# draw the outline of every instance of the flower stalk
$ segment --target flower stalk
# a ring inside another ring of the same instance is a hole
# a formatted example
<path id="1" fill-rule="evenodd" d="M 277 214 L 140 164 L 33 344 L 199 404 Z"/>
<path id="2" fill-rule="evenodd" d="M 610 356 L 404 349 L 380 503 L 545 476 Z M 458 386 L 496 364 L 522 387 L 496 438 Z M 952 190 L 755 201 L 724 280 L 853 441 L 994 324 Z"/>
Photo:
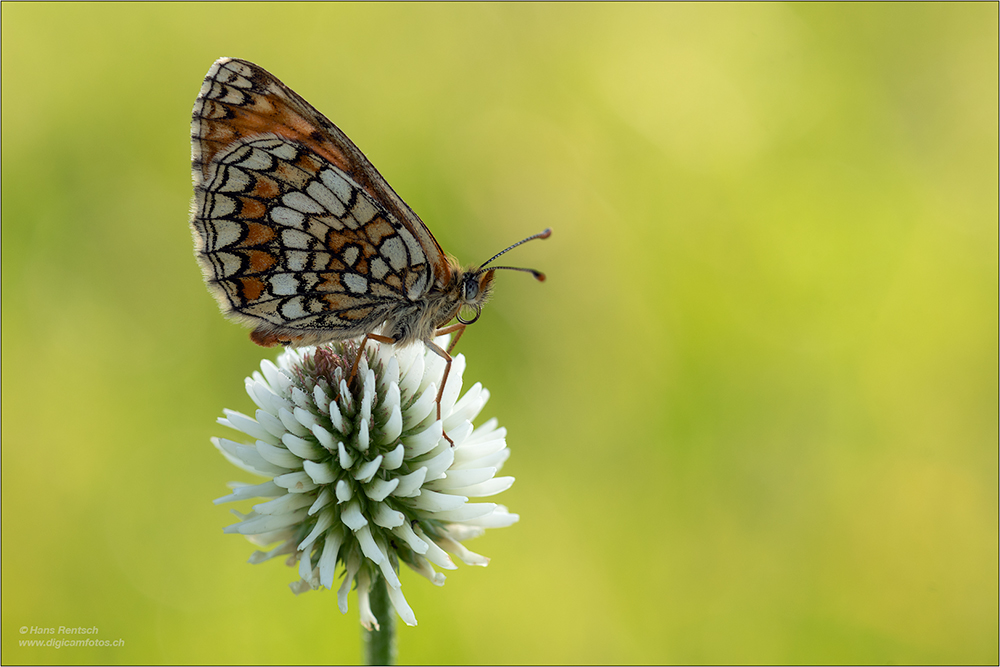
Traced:
<path id="1" fill-rule="evenodd" d="M 361 629 L 366 665 L 396 665 L 396 624 L 385 582 L 380 577 L 372 586 L 369 597 L 372 613 L 376 619 L 377 626 L 370 631 L 363 628 Z"/>

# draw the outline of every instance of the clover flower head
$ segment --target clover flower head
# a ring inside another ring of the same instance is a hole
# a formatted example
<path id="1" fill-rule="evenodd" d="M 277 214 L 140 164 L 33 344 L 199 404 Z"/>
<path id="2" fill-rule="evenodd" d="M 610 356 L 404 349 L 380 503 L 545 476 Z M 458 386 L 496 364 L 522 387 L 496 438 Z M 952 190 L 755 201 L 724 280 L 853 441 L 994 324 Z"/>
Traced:
<path id="1" fill-rule="evenodd" d="M 504 431 L 493 418 L 477 428 L 472 425 L 490 396 L 478 382 L 460 397 L 465 356 L 456 355 L 441 400 L 441 420 L 437 419 L 437 395 L 446 362 L 423 345 L 400 347 L 369 341 L 353 382 L 346 382 L 359 349 L 357 341 L 284 350 L 274 364 L 266 359 L 246 382 L 247 392 L 258 408 L 254 418 L 228 409 L 218 422 L 250 437 L 250 444 L 217 437 L 212 442 L 229 461 L 246 472 L 271 478 L 259 484 L 230 483 L 231 493 L 215 503 L 262 498 L 247 515 L 234 511 L 241 521 L 227 527 L 224 532 L 241 534 L 258 546 L 277 545 L 251 555 L 251 564 L 286 555 L 289 566 L 297 566 L 299 579 L 290 585 L 295 594 L 318 588 L 334 589 L 337 570 L 343 572 L 337 592 L 339 609 L 346 614 L 348 593 L 353 584 L 358 590 L 361 623 L 368 629 L 379 627 L 368 600 L 372 586 L 384 581 L 391 604 L 404 622 L 414 626 L 417 621 L 402 592 L 397 567 L 401 561 L 436 585 L 443 585 L 445 576 L 434 568 L 456 569 L 452 557 L 470 565 L 486 565 L 490 559 L 468 550 L 461 542 L 484 533 L 484 529 L 509 526 L 520 518 L 499 504 L 469 501 L 507 490 L 515 479 L 495 476 L 509 456 Z"/>

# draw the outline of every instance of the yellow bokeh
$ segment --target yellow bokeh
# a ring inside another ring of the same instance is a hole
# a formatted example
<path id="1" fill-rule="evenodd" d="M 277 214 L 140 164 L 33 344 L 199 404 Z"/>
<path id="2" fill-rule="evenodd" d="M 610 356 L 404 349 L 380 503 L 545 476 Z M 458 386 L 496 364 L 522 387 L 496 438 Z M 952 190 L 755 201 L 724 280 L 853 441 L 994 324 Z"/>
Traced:
<path id="1" fill-rule="evenodd" d="M 462 339 L 468 385 L 480 380 L 493 394 L 485 413 L 507 426 L 515 486 L 501 497 L 522 522 L 469 544 L 493 559 L 487 569 L 462 567 L 440 589 L 404 570 L 403 587 L 421 625 L 399 630 L 401 664 L 880 663 L 997 663 L 998 657 L 998 11 L 996 3 L 618 4 L 2 3 L 2 651 L 9 664 L 337 664 L 361 660 L 356 597 L 344 617 L 327 591 L 294 597 L 286 586 L 297 574 L 279 562 L 246 565 L 253 546 L 221 529 L 236 519 L 212 503 L 239 474 L 209 445 L 222 409 L 250 410 L 242 380 L 268 355 L 219 314 L 193 258 L 189 227 L 191 107 L 210 64 L 220 56 L 244 57 L 270 70 L 333 120 L 354 140 L 451 253 L 471 264 L 546 226 L 555 234 L 510 253 L 510 263 L 544 270 L 545 284 L 514 273 L 498 276 L 496 297 Z M 98 626 L 100 639 L 125 639 L 118 648 L 27 648 L 34 627 Z"/>

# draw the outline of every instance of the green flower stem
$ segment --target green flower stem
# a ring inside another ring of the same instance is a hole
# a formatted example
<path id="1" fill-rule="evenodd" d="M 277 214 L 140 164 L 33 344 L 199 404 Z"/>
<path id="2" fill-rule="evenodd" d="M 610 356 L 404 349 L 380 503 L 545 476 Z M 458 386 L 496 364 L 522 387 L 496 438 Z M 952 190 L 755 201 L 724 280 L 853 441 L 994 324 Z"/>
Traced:
<path id="1" fill-rule="evenodd" d="M 390 602 L 385 581 L 380 575 L 373 583 L 370 593 L 370 605 L 379 625 L 379 629 L 370 631 L 362 629 L 366 665 L 395 665 L 396 656 L 395 625 L 395 614 Z"/>

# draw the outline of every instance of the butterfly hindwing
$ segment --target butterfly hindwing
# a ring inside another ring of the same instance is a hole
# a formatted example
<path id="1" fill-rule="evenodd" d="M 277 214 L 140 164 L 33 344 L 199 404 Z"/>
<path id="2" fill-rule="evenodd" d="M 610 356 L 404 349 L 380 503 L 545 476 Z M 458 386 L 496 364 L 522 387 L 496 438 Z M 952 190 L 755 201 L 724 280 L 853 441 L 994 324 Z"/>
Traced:
<path id="1" fill-rule="evenodd" d="M 222 60 L 212 67 L 196 103 L 192 127 L 195 194 L 193 219 L 198 258 L 214 296 L 232 317 L 257 328 L 255 339 L 349 338 L 372 331 L 393 311 L 403 309 L 427 293 L 436 279 L 436 263 L 446 260 L 422 222 L 403 204 L 404 219 L 388 209 L 395 195 L 361 153 L 335 126 L 264 70 L 243 61 Z"/>
<path id="2" fill-rule="evenodd" d="M 264 69 L 250 62 L 231 58 L 221 58 L 209 70 L 194 108 L 192 126 L 192 168 L 196 185 L 207 178 L 210 165 L 217 154 L 238 140 L 260 134 L 271 133 L 304 145 L 348 176 L 401 222 L 418 241 L 438 280 L 446 280 L 450 272 L 446 256 L 433 236 L 415 213 L 400 198 L 363 154 L 341 130 L 301 97 Z"/>
<path id="3" fill-rule="evenodd" d="M 370 331 L 384 319 L 387 311 L 423 296 L 432 278 L 423 250 L 411 233 L 345 174 L 304 147 L 277 136 L 263 136 L 235 142 L 211 163 L 207 182 L 196 192 L 194 224 L 201 262 L 210 286 L 224 308 L 239 318 L 259 319 L 273 331 L 298 335 L 304 330 L 334 330 L 347 336 Z"/>

